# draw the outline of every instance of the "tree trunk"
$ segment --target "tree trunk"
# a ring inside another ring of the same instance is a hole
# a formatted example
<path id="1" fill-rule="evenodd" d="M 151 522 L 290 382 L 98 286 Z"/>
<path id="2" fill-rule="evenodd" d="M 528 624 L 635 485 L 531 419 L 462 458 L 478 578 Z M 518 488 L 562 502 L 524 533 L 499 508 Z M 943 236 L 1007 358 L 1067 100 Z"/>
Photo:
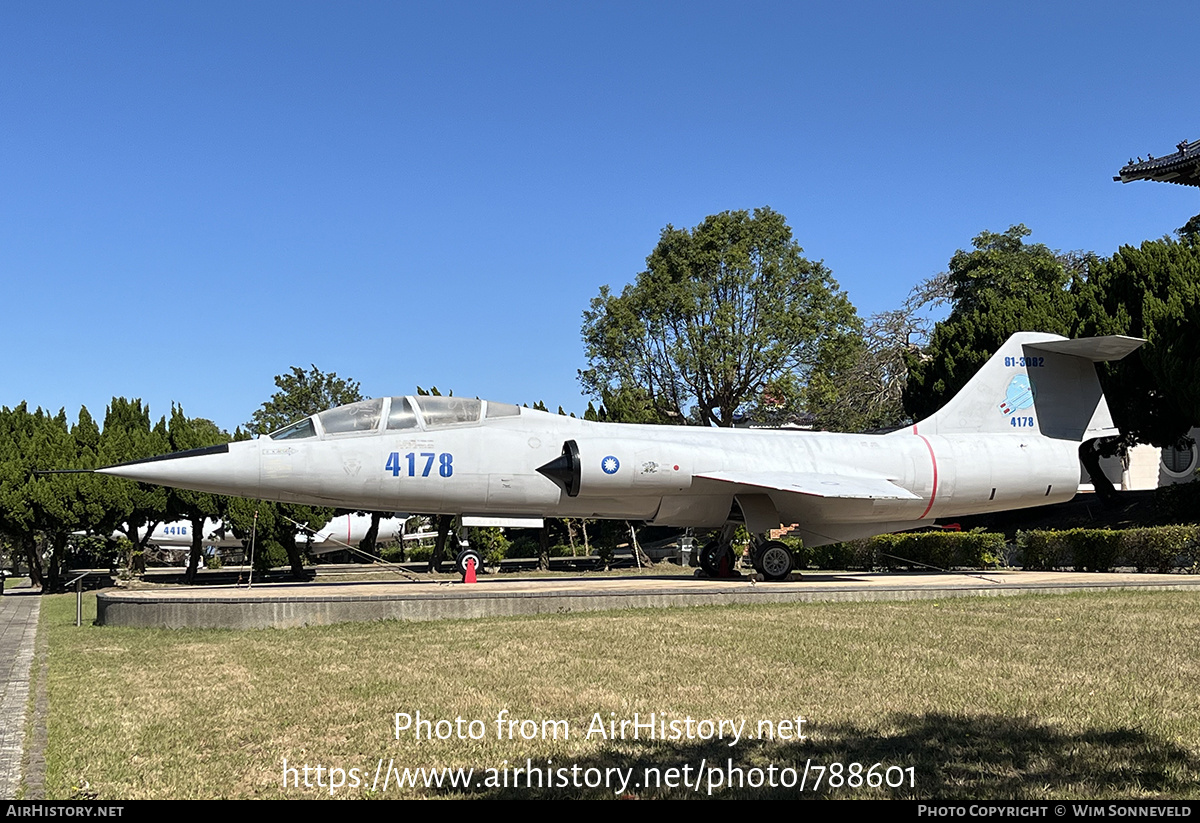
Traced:
<path id="1" fill-rule="evenodd" d="M 192 538 L 188 566 L 185 576 L 185 583 L 189 585 L 194 584 L 197 573 L 199 561 L 202 553 L 204 518 L 202 515 L 198 520 L 194 518 L 189 520 L 192 530 Z"/>
<path id="2" fill-rule="evenodd" d="M 1090 478 L 1098 496 L 1103 506 L 1108 507 L 1115 503 L 1117 496 L 1116 490 L 1114 486 L 1104 473 L 1100 465 L 1101 451 L 1101 439 L 1093 439 L 1083 442 L 1079 448 L 1080 459 Z"/>
<path id="3" fill-rule="evenodd" d="M 378 512 L 371 512 L 371 524 L 366 534 L 358 547 L 362 552 L 367 553 L 373 556 L 378 555 L 377 546 L 377 539 L 382 515 Z"/>
<path id="4" fill-rule="evenodd" d="M 36 540 L 32 536 L 28 535 L 21 540 L 25 551 L 31 585 L 41 588 L 45 593 L 46 589 L 44 576 L 41 563 L 41 559 L 37 550 Z"/>
<path id="5" fill-rule="evenodd" d="M 441 564 L 452 519 L 449 515 L 439 515 L 437 518 L 437 536 L 433 553 L 430 559 L 427 572 L 435 572 Z"/>
<path id="6" fill-rule="evenodd" d="M 131 571 L 143 576 L 146 569 L 146 553 L 150 538 L 159 522 L 148 521 L 143 524 L 145 528 L 144 534 L 140 537 L 137 525 L 129 524 L 126 534 L 132 545 L 132 553 L 127 566 Z"/>
<path id="7" fill-rule="evenodd" d="M 65 552 L 68 533 L 55 533 L 49 540 L 51 548 L 51 552 L 48 563 L 47 583 L 46 588 L 50 591 L 57 591 L 61 583 L 63 560 Z"/>
<path id="8" fill-rule="evenodd" d="M 297 545 L 295 538 L 296 534 L 294 529 L 284 529 L 280 536 L 284 538 L 284 546 L 288 556 L 291 569 L 290 574 L 293 579 L 299 580 L 304 578 L 303 557 L 301 552 Z"/>
<path id="9" fill-rule="evenodd" d="M 547 528 L 543 527 L 539 532 L 539 545 L 538 568 L 541 570 L 549 570 L 549 537 Z"/>

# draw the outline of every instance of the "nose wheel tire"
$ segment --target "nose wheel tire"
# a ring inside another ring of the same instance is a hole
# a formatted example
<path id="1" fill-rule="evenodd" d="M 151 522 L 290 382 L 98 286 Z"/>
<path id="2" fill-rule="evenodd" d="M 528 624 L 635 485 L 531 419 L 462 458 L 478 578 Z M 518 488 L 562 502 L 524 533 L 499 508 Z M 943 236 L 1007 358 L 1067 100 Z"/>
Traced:
<path id="1" fill-rule="evenodd" d="M 777 541 L 769 541 L 762 546 L 757 555 L 756 567 L 762 574 L 765 580 L 782 580 L 787 578 L 793 569 L 793 562 L 790 550 L 785 544 Z"/>
<path id="2" fill-rule="evenodd" d="M 482 556 L 477 550 L 470 548 L 460 551 L 456 557 L 455 564 L 456 571 L 461 575 L 465 575 L 467 570 L 467 564 L 468 560 L 473 559 L 475 564 L 476 573 L 482 573 L 483 569 Z"/>

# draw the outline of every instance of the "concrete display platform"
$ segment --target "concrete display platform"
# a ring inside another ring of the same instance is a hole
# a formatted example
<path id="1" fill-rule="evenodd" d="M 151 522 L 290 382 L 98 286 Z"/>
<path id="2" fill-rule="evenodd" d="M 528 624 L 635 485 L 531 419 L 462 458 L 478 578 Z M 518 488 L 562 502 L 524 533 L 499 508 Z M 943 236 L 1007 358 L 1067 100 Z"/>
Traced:
<path id="1" fill-rule="evenodd" d="M 180 628 L 282 628 L 356 621 L 453 619 L 637 608 L 794 602 L 900 600 L 1117 590 L 1122 589 L 1200 591 L 1200 576 L 1174 575 L 999 571 L 974 574 L 806 573 L 801 580 L 771 583 L 754 582 L 749 579 L 717 580 L 676 576 L 484 578 L 477 584 L 429 581 L 258 584 L 251 588 L 205 586 L 138 590 L 109 590 L 98 594 L 98 624 L 103 625 Z"/>

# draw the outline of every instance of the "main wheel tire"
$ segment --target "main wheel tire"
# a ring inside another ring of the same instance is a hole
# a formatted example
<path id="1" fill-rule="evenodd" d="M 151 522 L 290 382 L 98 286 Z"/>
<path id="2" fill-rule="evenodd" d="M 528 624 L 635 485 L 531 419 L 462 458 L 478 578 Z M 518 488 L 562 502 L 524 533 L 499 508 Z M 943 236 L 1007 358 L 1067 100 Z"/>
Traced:
<path id="1" fill-rule="evenodd" d="M 460 575 L 465 575 L 467 570 L 467 563 L 469 559 L 474 559 L 476 573 L 482 573 L 483 569 L 482 556 L 478 551 L 472 548 L 461 550 L 456 557 L 455 564 L 456 569 Z"/>
<path id="2" fill-rule="evenodd" d="M 733 554 L 732 547 L 727 545 L 723 546 L 718 540 L 714 540 L 704 546 L 699 555 L 700 564 L 703 571 L 711 577 L 720 578 L 733 576 Z"/>
<path id="3" fill-rule="evenodd" d="M 778 541 L 769 541 L 762 546 L 757 557 L 757 568 L 766 580 L 782 580 L 787 578 L 793 569 L 793 562 L 790 550 L 786 545 Z"/>

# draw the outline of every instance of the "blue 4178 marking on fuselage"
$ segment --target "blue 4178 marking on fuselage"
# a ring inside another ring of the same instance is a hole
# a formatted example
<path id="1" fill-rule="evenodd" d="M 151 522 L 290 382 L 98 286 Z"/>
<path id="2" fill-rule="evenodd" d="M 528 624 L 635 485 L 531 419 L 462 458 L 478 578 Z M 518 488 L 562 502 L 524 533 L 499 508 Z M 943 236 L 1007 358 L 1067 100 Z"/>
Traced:
<path id="1" fill-rule="evenodd" d="M 1019 416 L 1010 418 L 1010 425 L 1014 427 L 1030 427 L 1034 426 L 1034 417 Z"/>
<path id="2" fill-rule="evenodd" d="M 420 477 L 429 477 L 436 457 L 438 461 L 438 474 L 445 479 L 453 476 L 453 457 L 451 453 L 409 453 L 405 455 L 403 462 L 398 452 L 391 452 L 388 457 L 385 466 L 385 471 L 390 471 L 394 477 L 400 476 L 407 462 L 407 476 L 412 477 L 418 476 L 418 470 L 420 466 Z"/>

